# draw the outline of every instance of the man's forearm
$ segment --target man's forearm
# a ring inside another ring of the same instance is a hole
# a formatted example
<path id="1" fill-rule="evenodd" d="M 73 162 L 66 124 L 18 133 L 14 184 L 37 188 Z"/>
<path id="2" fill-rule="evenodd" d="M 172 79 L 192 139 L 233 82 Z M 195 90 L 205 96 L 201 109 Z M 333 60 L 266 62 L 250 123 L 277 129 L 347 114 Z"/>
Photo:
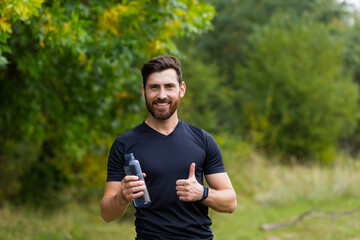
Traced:
<path id="1" fill-rule="evenodd" d="M 214 210 L 219 212 L 223 212 L 230 213 L 234 212 L 237 206 L 237 203 L 235 191 L 231 189 L 216 190 L 209 188 L 209 190 L 208 197 L 202 202 Z"/>
<path id="2" fill-rule="evenodd" d="M 130 202 L 124 202 L 121 198 L 119 194 L 116 195 L 103 198 L 100 204 L 101 214 L 102 218 L 107 222 L 113 221 L 114 220 L 123 216 Z"/>

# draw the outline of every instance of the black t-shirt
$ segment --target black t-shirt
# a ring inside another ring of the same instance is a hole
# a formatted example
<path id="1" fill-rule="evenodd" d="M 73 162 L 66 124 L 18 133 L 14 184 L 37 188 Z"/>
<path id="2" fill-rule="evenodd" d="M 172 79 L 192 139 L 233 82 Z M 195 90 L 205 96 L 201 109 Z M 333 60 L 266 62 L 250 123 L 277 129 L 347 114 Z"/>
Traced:
<path id="1" fill-rule="evenodd" d="M 151 198 L 151 203 L 141 208 L 136 208 L 135 223 L 137 235 L 137 239 L 164 239 L 169 240 L 174 239 L 179 240 L 184 239 L 213 239 L 212 232 L 210 226 L 212 222 L 208 215 L 208 207 L 199 201 L 193 202 L 186 202 L 180 201 L 176 193 L 176 181 L 179 179 L 187 179 L 189 174 L 190 166 L 193 161 L 196 165 L 195 172 L 196 178 L 199 183 L 203 184 L 203 175 L 225 172 L 221 152 L 213 137 L 203 130 L 180 120 L 172 133 L 168 135 L 164 135 L 151 128 L 144 122 L 133 129 L 119 136 L 114 142 L 111 148 L 108 161 L 108 172 L 107 181 L 121 181 L 125 175 L 123 166 L 125 161 L 124 154 L 133 153 L 135 157 L 140 163 L 142 170 L 146 175 L 145 181 Z"/>

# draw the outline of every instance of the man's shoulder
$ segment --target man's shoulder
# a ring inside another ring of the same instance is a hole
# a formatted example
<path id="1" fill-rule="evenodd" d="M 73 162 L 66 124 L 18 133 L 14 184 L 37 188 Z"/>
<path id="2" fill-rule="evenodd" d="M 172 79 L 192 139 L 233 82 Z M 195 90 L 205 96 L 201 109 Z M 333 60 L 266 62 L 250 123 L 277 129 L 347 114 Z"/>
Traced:
<path id="1" fill-rule="evenodd" d="M 208 132 L 201 128 L 188 123 L 184 121 L 182 121 L 183 125 L 185 129 L 193 134 L 195 134 L 200 137 L 206 140 L 206 139 L 210 137 L 211 139 L 212 137 Z"/>
<path id="2" fill-rule="evenodd" d="M 202 128 L 198 127 L 184 121 L 180 120 L 184 128 L 188 131 L 190 131 L 199 133 L 203 134 L 201 133 L 205 132 Z"/>
<path id="3" fill-rule="evenodd" d="M 192 131 L 194 131 L 198 132 L 202 134 L 208 135 L 212 135 L 205 130 L 200 127 L 195 126 L 184 121 L 181 122 L 185 125 L 183 126 L 185 126 Z"/>

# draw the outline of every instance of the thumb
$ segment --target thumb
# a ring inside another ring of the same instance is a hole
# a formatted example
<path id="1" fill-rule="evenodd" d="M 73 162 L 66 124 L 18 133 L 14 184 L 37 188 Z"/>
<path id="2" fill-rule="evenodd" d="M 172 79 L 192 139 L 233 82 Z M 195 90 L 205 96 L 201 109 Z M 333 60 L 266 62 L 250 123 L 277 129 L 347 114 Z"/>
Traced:
<path id="1" fill-rule="evenodd" d="M 190 166 L 189 177 L 188 176 L 189 180 L 191 178 L 195 178 L 195 163 L 192 163 Z"/>

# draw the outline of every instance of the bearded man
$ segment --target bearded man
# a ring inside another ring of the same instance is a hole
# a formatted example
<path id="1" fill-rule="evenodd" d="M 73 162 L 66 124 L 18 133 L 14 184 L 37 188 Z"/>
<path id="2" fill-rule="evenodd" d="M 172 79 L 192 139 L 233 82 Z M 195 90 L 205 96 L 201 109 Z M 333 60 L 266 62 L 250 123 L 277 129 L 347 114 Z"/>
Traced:
<path id="1" fill-rule="evenodd" d="M 142 68 L 143 83 L 141 89 L 149 114 L 146 120 L 131 130 L 119 136 L 114 142 L 111 148 L 108 160 L 108 173 L 103 198 L 100 205 L 102 218 L 108 222 L 122 217 L 130 203 L 134 199 L 142 196 L 146 185 L 152 202 L 141 207 L 136 207 L 135 218 L 136 240 L 162 239 L 166 240 L 213 239 L 213 235 L 210 227 L 212 222 L 208 214 L 209 207 L 215 211 L 231 213 L 237 208 L 236 195 L 225 169 L 220 149 L 213 137 L 205 131 L 178 119 L 177 109 L 186 91 L 186 86 L 182 78 L 181 64 L 179 60 L 172 56 L 165 55 L 151 59 Z M 132 152 L 139 161 L 145 176 L 145 183 L 136 176 L 126 176 L 124 170 L 124 155 Z M 203 177 L 205 177 L 208 186 L 204 185 Z"/>

